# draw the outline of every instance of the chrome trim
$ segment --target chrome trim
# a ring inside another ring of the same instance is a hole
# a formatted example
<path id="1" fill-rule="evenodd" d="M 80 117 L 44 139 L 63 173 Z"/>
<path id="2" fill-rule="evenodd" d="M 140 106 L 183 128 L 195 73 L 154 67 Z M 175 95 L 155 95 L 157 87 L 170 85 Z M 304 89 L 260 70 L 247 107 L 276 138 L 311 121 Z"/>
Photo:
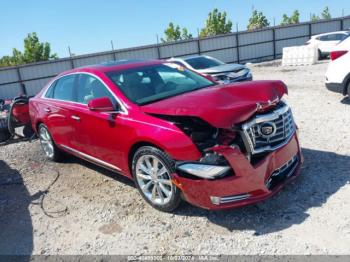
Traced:
<path id="1" fill-rule="evenodd" d="M 71 117 L 73 120 L 80 121 L 80 117 L 73 115 Z"/>
<path id="2" fill-rule="evenodd" d="M 63 77 L 71 75 L 82 74 L 88 75 L 92 76 L 96 78 L 103 84 L 116 100 L 122 110 L 119 112 L 126 115 L 128 114 L 128 111 L 124 104 L 121 101 L 110 89 L 101 78 L 96 75 L 92 73 L 84 72 L 73 72 L 71 73 L 65 74 L 60 76 L 53 79 L 49 85 L 48 83 L 48 85 L 40 97 L 41 99 L 48 100 L 63 102 L 66 102 L 76 104 L 83 105 L 87 107 L 87 104 L 77 102 L 73 101 L 69 101 L 57 99 L 49 98 L 45 97 L 46 93 L 47 93 L 49 88 L 51 87 L 53 83 Z"/>
<path id="3" fill-rule="evenodd" d="M 254 125 L 259 124 L 266 122 L 271 122 L 279 119 L 282 115 L 282 119 L 278 120 L 283 122 L 283 133 L 285 131 L 285 122 L 286 118 L 283 117 L 283 115 L 290 111 L 290 108 L 286 103 L 282 108 L 277 109 L 273 112 L 268 114 L 256 115 L 254 119 L 243 124 L 241 133 L 242 137 L 247 149 L 251 154 L 255 154 L 274 151 L 288 144 L 295 133 L 296 129 L 293 117 L 291 111 L 290 115 L 293 126 L 290 130 L 290 134 L 283 134 L 288 135 L 276 141 L 276 142 L 280 140 L 282 142 L 274 146 L 268 145 L 259 148 L 255 148 L 256 141 L 256 137 L 253 133 L 250 137 L 251 129 Z M 273 134 L 276 135 L 276 133 Z"/>
<path id="4" fill-rule="evenodd" d="M 86 154 L 74 149 L 62 144 L 60 144 L 60 146 L 73 153 L 89 161 L 91 161 L 95 163 L 96 164 L 100 165 L 109 169 L 115 170 L 117 171 L 121 171 L 121 169 L 116 166 L 115 166 L 97 158 L 91 156 L 87 154 Z"/>
<path id="5" fill-rule="evenodd" d="M 251 197 L 251 194 L 247 193 L 243 194 L 224 197 L 214 197 L 212 196 L 210 197 L 212 204 L 216 205 L 232 203 L 232 202 L 236 202 L 247 199 Z"/>

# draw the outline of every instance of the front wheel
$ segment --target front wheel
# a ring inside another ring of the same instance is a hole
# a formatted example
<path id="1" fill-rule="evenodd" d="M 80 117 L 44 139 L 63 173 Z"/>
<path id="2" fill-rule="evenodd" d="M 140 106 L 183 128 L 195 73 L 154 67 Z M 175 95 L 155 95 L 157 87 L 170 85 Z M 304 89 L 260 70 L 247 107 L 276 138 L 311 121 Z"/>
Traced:
<path id="1" fill-rule="evenodd" d="M 44 124 L 40 124 L 38 130 L 39 138 L 41 145 L 41 146 L 45 154 L 45 155 L 49 160 L 57 162 L 58 161 L 61 159 L 62 155 L 61 151 L 57 148 L 52 138 L 50 133 L 49 133 L 48 129 Z"/>
<path id="2" fill-rule="evenodd" d="M 171 175 L 175 171 L 174 162 L 166 153 L 154 147 L 148 146 L 144 146 L 137 150 L 133 158 L 132 167 L 132 171 L 136 186 L 144 199 L 153 207 L 161 211 L 169 212 L 175 210 L 181 202 L 180 191 L 172 182 Z"/>

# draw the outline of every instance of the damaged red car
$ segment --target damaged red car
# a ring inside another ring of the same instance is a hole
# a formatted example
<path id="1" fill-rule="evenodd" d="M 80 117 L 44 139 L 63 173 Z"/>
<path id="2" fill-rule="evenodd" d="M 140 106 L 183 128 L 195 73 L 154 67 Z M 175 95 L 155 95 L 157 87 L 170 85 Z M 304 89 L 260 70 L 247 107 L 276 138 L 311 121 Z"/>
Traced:
<path id="1" fill-rule="evenodd" d="M 280 81 L 258 81 L 220 85 L 197 73 L 173 63 L 153 60 L 154 61 L 119 61 L 75 69 L 61 74 L 52 80 L 40 93 L 30 100 L 29 108 L 33 128 L 39 137 L 43 150 L 48 158 L 55 161 L 60 159 L 62 152 L 69 153 L 133 179 L 142 197 L 152 206 L 163 211 L 173 211 L 183 199 L 194 205 L 207 209 L 221 209 L 237 207 L 258 202 L 271 196 L 277 192 L 288 182 L 299 175 L 302 157 L 293 116 L 290 108 L 282 98 L 288 92 L 285 84 Z"/>

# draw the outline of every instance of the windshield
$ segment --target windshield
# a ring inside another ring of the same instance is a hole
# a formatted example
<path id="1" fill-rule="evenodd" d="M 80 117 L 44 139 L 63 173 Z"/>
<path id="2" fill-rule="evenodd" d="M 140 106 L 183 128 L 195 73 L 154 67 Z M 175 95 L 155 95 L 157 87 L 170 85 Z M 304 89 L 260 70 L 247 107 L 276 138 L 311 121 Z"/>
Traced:
<path id="1" fill-rule="evenodd" d="M 201 69 L 205 69 L 221 65 L 225 64 L 224 63 L 216 59 L 208 57 L 203 56 L 199 56 L 199 57 L 188 58 L 184 60 L 188 63 L 189 65 L 195 69 L 199 70 Z"/>
<path id="2" fill-rule="evenodd" d="M 117 71 L 107 72 L 106 75 L 115 83 L 128 99 L 137 104 L 142 105 L 157 101 L 184 93 L 214 85 L 216 84 L 202 76 L 174 63 L 165 63 L 156 65 L 135 68 L 122 71 Z"/>

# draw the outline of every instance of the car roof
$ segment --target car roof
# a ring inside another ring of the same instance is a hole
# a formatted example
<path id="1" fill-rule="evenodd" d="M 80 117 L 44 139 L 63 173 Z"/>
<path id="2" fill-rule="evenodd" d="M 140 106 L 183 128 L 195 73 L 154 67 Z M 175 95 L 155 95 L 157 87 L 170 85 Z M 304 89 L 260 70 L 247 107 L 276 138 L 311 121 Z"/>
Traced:
<path id="1" fill-rule="evenodd" d="M 124 70 L 145 66 L 160 64 L 166 62 L 163 60 L 141 60 L 131 59 L 129 60 L 125 60 L 109 61 L 98 64 L 82 66 L 62 73 L 59 75 L 64 75 L 72 73 L 81 72 L 106 72 Z"/>

